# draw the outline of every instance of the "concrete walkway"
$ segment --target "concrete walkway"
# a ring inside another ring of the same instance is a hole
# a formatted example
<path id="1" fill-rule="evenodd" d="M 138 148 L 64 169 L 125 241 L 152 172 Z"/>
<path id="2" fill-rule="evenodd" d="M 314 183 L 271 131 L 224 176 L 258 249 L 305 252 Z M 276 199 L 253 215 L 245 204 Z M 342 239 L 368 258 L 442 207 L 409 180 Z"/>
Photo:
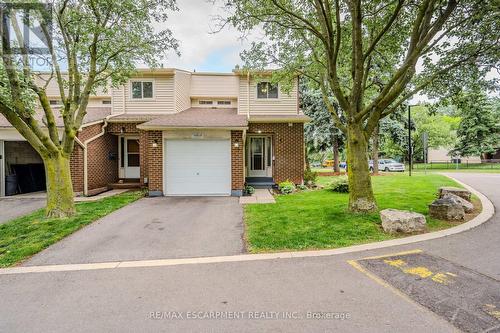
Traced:
<path id="1" fill-rule="evenodd" d="M 0 275 L 0 331 L 16 332 L 37 331 L 66 332 L 111 332 L 134 331 L 204 332 L 208 331 L 249 332 L 457 332 L 456 328 L 442 317 L 413 301 L 394 288 L 356 269 L 348 261 L 418 249 L 430 256 L 444 258 L 459 267 L 498 279 L 500 275 L 500 214 L 500 175 L 478 174 L 453 174 L 453 176 L 481 191 L 495 204 L 497 214 L 489 221 L 466 232 L 438 239 L 403 246 L 330 256 L 153 267 L 133 267 L 116 270 L 112 269 L 5 275 Z M 234 317 L 205 319 L 193 318 L 193 313 L 197 315 L 215 313 Z M 493 303 L 498 295 L 490 295 Z"/>
<path id="2" fill-rule="evenodd" d="M 274 197 L 268 189 L 255 189 L 255 193 L 250 196 L 244 196 L 240 197 L 240 204 L 260 204 L 271 203 L 275 203 L 275 201 Z"/>

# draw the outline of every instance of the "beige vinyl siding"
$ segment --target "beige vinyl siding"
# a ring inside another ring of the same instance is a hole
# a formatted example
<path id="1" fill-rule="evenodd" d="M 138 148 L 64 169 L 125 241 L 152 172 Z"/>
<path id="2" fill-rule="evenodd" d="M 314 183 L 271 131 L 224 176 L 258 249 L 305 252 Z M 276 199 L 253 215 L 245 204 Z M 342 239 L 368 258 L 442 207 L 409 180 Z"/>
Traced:
<path id="1" fill-rule="evenodd" d="M 257 98 L 257 81 L 251 78 L 250 81 L 250 86 L 248 90 L 247 77 L 241 75 L 239 85 L 239 108 L 238 112 L 241 114 L 246 114 L 248 110 L 248 100 L 250 103 L 250 109 L 249 111 L 251 115 L 276 115 L 297 114 L 297 81 L 293 84 L 293 88 L 288 94 L 281 91 L 281 87 L 279 85 L 279 93 L 277 99 L 261 99 Z M 249 99 L 248 96 L 248 92 L 249 90 Z"/>
<path id="2" fill-rule="evenodd" d="M 175 75 L 175 112 L 179 112 L 188 109 L 191 105 L 191 101 L 189 96 L 191 84 L 191 73 L 176 70 Z"/>
<path id="3" fill-rule="evenodd" d="M 46 88 L 46 93 L 48 97 L 60 98 L 60 93 L 58 84 L 57 80 L 54 76 L 49 82 Z M 46 80 L 51 76 L 47 74 L 44 74 L 40 76 L 35 76 L 35 82 L 37 86 L 42 87 L 46 85 Z M 93 96 L 111 96 L 111 89 L 107 89 L 107 91 L 101 87 L 99 87 Z M 63 80 L 67 79 L 67 75 L 63 75 Z M 67 94 L 67 89 L 65 89 L 65 94 Z"/>
<path id="4" fill-rule="evenodd" d="M 113 89 L 113 113 L 118 113 L 123 112 L 136 114 L 139 113 L 175 113 L 174 88 L 174 75 L 161 75 L 149 76 L 138 76 L 131 79 L 123 86 Z M 153 81 L 153 99 L 131 99 L 131 82 L 134 81 Z"/>
<path id="5" fill-rule="evenodd" d="M 231 97 L 235 98 L 238 97 L 238 90 L 239 76 L 231 74 L 227 75 L 216 74 L 212 75 L 204 74 L 199 74 L 193 73 L 191 77 L 191 97 Z"/>

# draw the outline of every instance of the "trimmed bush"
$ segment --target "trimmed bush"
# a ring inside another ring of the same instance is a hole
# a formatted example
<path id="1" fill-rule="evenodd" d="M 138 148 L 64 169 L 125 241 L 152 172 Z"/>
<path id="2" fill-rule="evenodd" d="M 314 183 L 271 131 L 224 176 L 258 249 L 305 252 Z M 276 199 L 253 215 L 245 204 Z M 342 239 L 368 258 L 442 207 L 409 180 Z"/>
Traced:
<path id="1" fill-rule="evenodd" d="M 310 170 L 305 170 L 304 175 L 304 183 L 307 185 L 314 185 L 316 182 L 318 177 L 318 173 Z"/>
<path id="2" fill-rule="evenodd" d="M 300 184 L 296 186 L 297 189 L 303 191 L 303 190 L 307 190 L 308 188 L 306 185 Z"/>
<path id="3" fill-rule="evenodd" d="M 279 184 L 279 190 L 281 194 L 289 194 L 294 192 L 295 190 L 295 184 L 292 182 L 288 180 L 280 183 Z"/>
<path id="4" fill-rule="evenodd" d="M 244 190 L 246 194 L 247 193 L 249 195 L 251 195 L 255 193 L 255 188 L 249 185 L 246 185 Z"/>
<path id="5" fill-rule="evenodd" d="M 342 177 L 337 177 L 330 183 L 327 186 L 328 189 L 339 193 L 348 193 L 349 191 L 348 182 L 348 178 L 345 176 L 340 176 Z"/>

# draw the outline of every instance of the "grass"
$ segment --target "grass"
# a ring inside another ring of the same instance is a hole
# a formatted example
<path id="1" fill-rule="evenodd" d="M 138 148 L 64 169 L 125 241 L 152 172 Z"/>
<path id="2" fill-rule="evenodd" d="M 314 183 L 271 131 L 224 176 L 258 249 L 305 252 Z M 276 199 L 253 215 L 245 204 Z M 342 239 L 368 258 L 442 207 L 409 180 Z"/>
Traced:
<path id="1" fill-rule="evenodd" d="M 335 193 L 326 189 L 322 190 L 302 192 L 286 196 L 278 196 L 275 204 L 245 205 L 246 238 L 249 250 L 253 252 L 331 248 L 343 247 L 358 244 L 385 240 L 395 238 L 399 236 L 386 234 L 382 231 L 380 218 L 378 213 L 366 214 L 354 214 L 347 212 L 348 194 Z M 399 174 L 393 174 L 372 178 L 375 195 L 379 209 L 392 208 L 418 212 L 426 215 L 428 231 L 432 231 L 452 227 L 454 223 L 432 219 L 428 215 L 428 206 L 436 197 L 437 189 L 441 186 L 460 186 L 452 180 L 444 176 L 435 174 L 426 175 L 420 174 L 409 177 Z M 319 177 L 319 183 L 326 184 L 334 177 Z"/>
<path id="2" fill-rule="evenodd" d="M 54 218 L 46 219 L 44 209 L 38 210 L 28 215 L 14 219 L 10 221 L 0 225 L 0 267 L 6 267 L 11 266 L 37 253 L 83 227 L 144 196 L 139 190 L 132 192 L 127 192 L 97 201 L 76 203 L 77 211 L 75 216 L 68 218 L 60 219 Z"/>

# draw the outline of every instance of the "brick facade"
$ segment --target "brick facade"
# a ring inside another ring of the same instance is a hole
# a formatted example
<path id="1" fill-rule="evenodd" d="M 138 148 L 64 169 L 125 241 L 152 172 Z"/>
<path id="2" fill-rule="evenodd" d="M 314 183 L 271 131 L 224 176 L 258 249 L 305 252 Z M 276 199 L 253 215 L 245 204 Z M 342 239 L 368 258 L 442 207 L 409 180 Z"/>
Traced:
<path id="1" fill-rule="evenodd" d="M 151 194 L 158 195 L 163 194 L 163 148 L 162 131 L 149 131 L 147 135 L 147 141 L 145 150 L 147 151 L 147 157 L 146 161 L 147 165 L 147 173 L 149 182 L 148 187 Z M 156 143 L 156 147 L 152 147 L 154 143 Z"/>
<path id="2" fill-rule="evenodd" d="M 272 136 L 273 148 L 275 158 L 273 162 L 273 178 L 276 183 L 289 180 L 297 184 L 303 183 L 303 178 L 305 166 L 304 147 L 304 132 L 302 123 L 294 123 L 290 127 L 288 123 L 250 123 L 247 135 L 257 134 L 262 135 L 268 135 Z"/>
<path id="3" fill-rule="evenodd" d="M 244 150 L 243 135 L 243 131 L 231 131 L 231 187 L 233 191 L 243 190 L 245 181 L 244 176 Z M 238 147 L 234 147 L 236 143 L 238 143 Z"/>

